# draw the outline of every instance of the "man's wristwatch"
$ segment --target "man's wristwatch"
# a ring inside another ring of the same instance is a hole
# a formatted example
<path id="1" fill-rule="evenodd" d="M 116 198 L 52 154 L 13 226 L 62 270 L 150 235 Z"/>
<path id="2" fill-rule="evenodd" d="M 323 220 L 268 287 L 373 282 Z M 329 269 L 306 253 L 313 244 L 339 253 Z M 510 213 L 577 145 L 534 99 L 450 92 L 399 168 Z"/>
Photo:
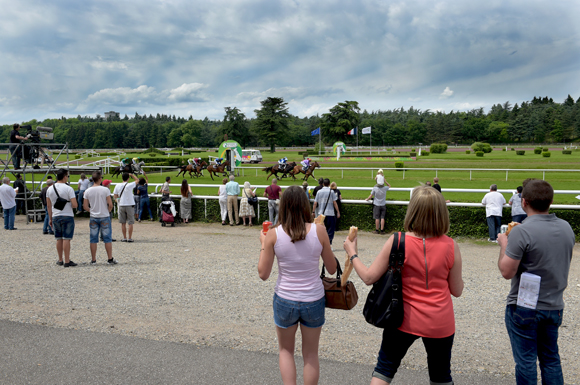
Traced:
<path id="1" fill-rule="evenodd" d="M 352 264 L 353 259 L 358 258 L 359 258 L 357 254 L 354 254 L 354 255 L 350 257 L 350 261 Z"/>

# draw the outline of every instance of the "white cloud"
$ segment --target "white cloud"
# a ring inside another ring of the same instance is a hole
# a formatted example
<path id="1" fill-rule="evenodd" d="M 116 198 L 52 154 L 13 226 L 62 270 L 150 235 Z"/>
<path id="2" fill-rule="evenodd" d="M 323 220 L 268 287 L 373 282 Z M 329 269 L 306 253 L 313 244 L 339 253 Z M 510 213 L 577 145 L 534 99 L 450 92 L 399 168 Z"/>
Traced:
<path id="1" fill-rule="evenodd" d="M 208 86 L 201 83 L 195 83 L 187 84 L 185 83 L 174 89 L 158 91 L 153 87 L 142 85 L 136 88 L 124 87 L 103 89 L 88 96 L 81 106 L 84 107 L 88 105 L 92 106 L 97 105 L 136 106 L 159 105 L 173 104 L 184 102 L 197 102 L 204 101 L 206 96 L 200 92 L 200 91 Z"/>
<path id="2" fill-rule="evenodd" d="M 97 69 L 116 70 L 127 70 L 128 66 L 124 63 L 119 61 L 111 61 L 103 60 L 100 56 L 97 60 L 90 62 L 90 64 L 93 68 Z"/>
<path id="3" fill-rule="evenodd" d="M 446 87 L 442 93 L 440 95 L 439 99 L 446 99 L 453 96 L 454 92 L 448 87 Z"/>

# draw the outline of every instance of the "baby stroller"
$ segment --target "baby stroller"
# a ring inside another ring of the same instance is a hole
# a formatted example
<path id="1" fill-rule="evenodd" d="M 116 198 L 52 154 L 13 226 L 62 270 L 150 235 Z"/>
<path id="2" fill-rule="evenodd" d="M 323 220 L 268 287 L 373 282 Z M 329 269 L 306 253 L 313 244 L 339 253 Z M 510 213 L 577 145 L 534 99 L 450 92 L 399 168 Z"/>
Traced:
<path id="1" fill-rule="evenodd" d="M 171 227 L 175 227 L 177 212 L 175 208 L 175 205 L 173 201 L 170 197 L 163 197 L 159 207 L 159 211 L 158 213 L 162 228 L 168 225 L 166 224 L 171 224 Z"/>

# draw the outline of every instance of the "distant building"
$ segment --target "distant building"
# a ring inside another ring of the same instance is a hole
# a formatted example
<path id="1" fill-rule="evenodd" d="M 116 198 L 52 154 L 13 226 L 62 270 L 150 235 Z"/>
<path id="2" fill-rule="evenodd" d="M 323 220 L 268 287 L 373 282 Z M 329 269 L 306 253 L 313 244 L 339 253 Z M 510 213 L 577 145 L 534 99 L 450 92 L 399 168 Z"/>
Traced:
<path id="1" fill-rule="evenodd" d="M 105 117 L 105 120 L 108 120 L 109 118 L 118 119 L 120 118 L 120 114 L 119 112 L 109 111 L 111 112 L 106 112 L 104 113 Z"/>

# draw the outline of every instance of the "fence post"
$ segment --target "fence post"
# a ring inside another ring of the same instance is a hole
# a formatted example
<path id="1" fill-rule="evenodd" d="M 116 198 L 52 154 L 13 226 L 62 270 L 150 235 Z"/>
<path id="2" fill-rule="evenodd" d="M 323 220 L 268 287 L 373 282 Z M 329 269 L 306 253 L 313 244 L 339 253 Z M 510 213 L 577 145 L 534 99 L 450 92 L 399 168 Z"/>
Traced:
<path id="1" fill-rule="evenodd" d="M 344 178 L 344 169 L 341 169 L 342 176 L 341 177 L 343 180 Z"/>
<path id="2" fill-rule="evenodd" d="M 470 170 L 470 182 L 472 179 L 472 170 Z"/>
<path id="3" fill-rule="evenodd" d="M 207 200 L 208 199 L 204 198 L 205 214 L 204 212 L 205 218 L 206 220 L 207 218 Z"/>
<path id="4" fill-rule="evenodd" d="M 545 180 L 545 171 L 543 171 L 543 180 Z"/>
<path id="5" fill-rule="evenodd" d="M 405 169 L 403 169 L 403 181 L 405 178 Z"/>
<path id="6" fill-rule="evenodd" d="M 506 181 L 508 181 L 508 170 L 506 170 Z"/>
<path id="7" fill-rule="evenodd" d="M 436 169 L 436 177 L 438 177 L 438 169 Z"/>

